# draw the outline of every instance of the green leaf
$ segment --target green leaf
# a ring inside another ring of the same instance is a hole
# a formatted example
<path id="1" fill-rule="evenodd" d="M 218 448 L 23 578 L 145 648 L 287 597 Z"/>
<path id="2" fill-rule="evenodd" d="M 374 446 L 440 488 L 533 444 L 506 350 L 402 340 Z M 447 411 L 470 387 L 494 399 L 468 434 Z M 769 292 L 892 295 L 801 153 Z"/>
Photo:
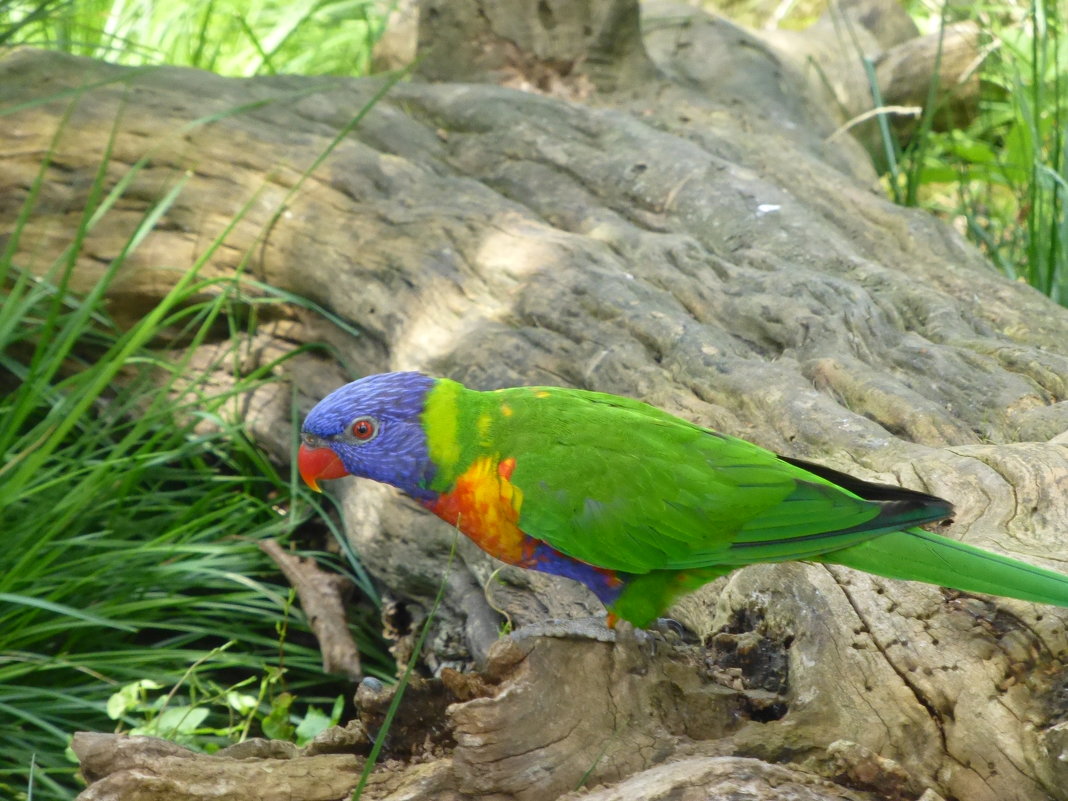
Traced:
<path id="1" fill-rule="evenodd" d="M 162 685 L 150 679 L 143 679 L 124 685 L 108 698 L 106 708 L 108 716 L 114 720 L 118 720 L 126 713 L 136 709 L 144 703 L 146 695 L 145 691 L 162 689 Z"/>
<path id="2" fill-rule="evenodd" d="M 205 707 L 176 706 L 166 708 L 161 714 L 144 725 L 131 730 L 130 734 L 152 736 L 172 740 L 184 740 L 194 734 L 208 716 L 209 710 Z"/>
<path id="3" fill-rule="evenodd" d="M 278 693 L 272 701 L 269 713 L 262 721 L 262 728 L 265 735 L 271 739 L 292 740 L 295 730 L 289 719 L 291 706 L 296 698 L 288 692 Z"/>
<path id="4" fill-rule="evenodd" d="M 255 696 L 248 694 L 230 691 L 225 694 L 225 701 L 227 706 L 235 711 L 240 715 L 244 716 L 249 714 L 257 708 L 259 701 Z"/>
<path id="5" fill-rule="evenodd" d="M 295 741 L 298 746 L 303 746 L 308 744 L 320 733 L 335 724 L 334 720 L 316 707 L 310 705 L 304 717 L 295 728 Z"/>

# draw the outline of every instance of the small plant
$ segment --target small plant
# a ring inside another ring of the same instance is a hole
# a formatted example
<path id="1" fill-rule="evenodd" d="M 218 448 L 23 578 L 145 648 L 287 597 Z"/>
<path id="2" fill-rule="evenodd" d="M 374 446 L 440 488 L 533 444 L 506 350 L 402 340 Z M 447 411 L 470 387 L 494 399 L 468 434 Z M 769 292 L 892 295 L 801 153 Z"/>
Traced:
<path id="1" fill-rule="evenodd" d="M 337 695 L 328 713 L 314 705 L 304 705 L 304 716 L 296 715 L 297 695 L 281 690 L 283 671 L 271 668 L 266 671 L 260 681 L 258 694 L 243 692 L 255 681 L 255 677 L 249 677 L 224 689 L 210 679 L 205 682 L 191 681 L 189 673 L 177 684 L 169 689 L 151 679 L 142 679 L 122 686 L 107 701 L 108 716 L 119 722 L 118 730 L 133 735 L 146 735 L 169 740 L 193 749 L 212 753 L 225 746 L 245 739 L 252 732 L 271 738 L 292 741 L 299 746 L 306 745 L 327 728 L 338 724 L 344 708 L 344 695 Z M 188 684 L 188 692 L 180 691 Z"/>

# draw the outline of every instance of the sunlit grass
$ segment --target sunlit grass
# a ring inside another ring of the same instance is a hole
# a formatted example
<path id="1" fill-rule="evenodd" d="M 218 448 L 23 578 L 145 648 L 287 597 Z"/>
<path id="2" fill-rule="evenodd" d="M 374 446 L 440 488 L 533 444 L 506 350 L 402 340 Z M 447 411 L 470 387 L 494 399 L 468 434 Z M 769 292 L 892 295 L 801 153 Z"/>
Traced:
<path id="1" fill-rule="evenodd" d="M 971 238 L 1008 277 L 1025 281 L 1063 305 L 1068 305 L 1068 166 L 1065 131 L 1068 126 L 1068 48 L 1063 46 L 1064 7 L 1058 1 L 1008 2 L 951 6 L 949 20 L 966 16 L 978 21 L 986 39 L 982 44 L 987 53 L 980 69 L 983 87 L 978 116 L 964 129 L 945 132 L 924 131 L 900 151 L 902 184 L 890 187 L 892 194 L 944 216 Z M 914 9 L 923 27 L 937 29 L 944 6 L 915 4 Z"/>
<path id="2" fill-rule="evenodd" d="M 7 44 L 24 43 L 128 65 L 167 64 L 196 67 L 232 76 L 285 73 L 304 74 L 363 75 L 369 71 L 371 47 L 380 35 L 389 4 L 373 0 L 137 0 L 77 0 L 73 2 L 0 0 L 0 30 L 9 29 Z"/>

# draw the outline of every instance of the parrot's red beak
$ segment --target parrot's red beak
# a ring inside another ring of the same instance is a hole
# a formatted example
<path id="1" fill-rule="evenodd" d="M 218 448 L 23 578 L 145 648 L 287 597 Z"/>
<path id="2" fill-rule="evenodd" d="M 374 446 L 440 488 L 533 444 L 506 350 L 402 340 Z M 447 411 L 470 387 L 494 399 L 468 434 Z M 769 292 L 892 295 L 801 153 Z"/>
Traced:
<path id="1" fill-rule="evenodd" d="M 313 491 L 322 492 L 317 481 L 339 478 L 350 474 L 336 453 L 328 447 L 311 448 L 301 443 L 298 452 L 297 462 L 300 474 L 304 481 Z"/>

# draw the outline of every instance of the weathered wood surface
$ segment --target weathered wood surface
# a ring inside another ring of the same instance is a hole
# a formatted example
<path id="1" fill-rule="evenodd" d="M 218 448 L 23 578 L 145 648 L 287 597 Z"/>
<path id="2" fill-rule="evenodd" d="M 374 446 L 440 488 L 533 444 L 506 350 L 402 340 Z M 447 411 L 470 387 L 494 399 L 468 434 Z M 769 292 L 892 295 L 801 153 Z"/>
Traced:
<path id="1" fill-rule="evenodd" d="M 19 260 L 40 271 L 68 243 L 111 132 L 110 182 L 148 155 L 120 203 L 92 229 L 77 259 L 77 283 L 91 286 L 155 201 L 178 179 L 186 184 L 159 226 L 127 261 L 109 297 L 120 320 L 145 310 L 240 213 L 205 274 L 229 275 L 245 258 L 254 277 L 322 303 L 361 329 L 355 338 L 296 308 L 262 326 L 250 353 L 265 359 L 300 342 L 329 341 L 344 363 L 308 354 L 287 363 L 304 407 L 353 375 L 415 367 L 484 387 L 526 383 L 567 384 L 634 396 L 787 454 L 942 495 L 958 505 L 949 536 L 1068 571 L 1068 314 L 1022 284 L 1008 282 L 954 232 L 922 212 L 894 207 L 880 194 L 865 151 L 848 137 L 827 139 L 847 118 L 785 51 L 763 38 L 681 7 L 650 7 L 638 40 L 630 2 L 580 3 L 624 48 L 600 47 L 595 69 L 585 69 L 583 36 L 567 40 L 560 3 L 544 3 L 558 38 L 579 55 L 527 51 L 504 76 L 499 63 L 475 63 L 464 75 L 482 82 L 396 85 L 294 194 L 289 190 L 340 129 L 381 87 L 383 81 L 285 77 L 237 80 L 174 68 L 138 72 L 24 49 L 0 60 L 0 103 L 7 107 L 57 94 L 6 116 L 0 130 L 0 218 L 8 230 L 47 152 L 52 155 L 41 197 L 19 245 Z M 743 569 L 680 604 L 674 614 L 704 638 L 701 649 L 661 644 L 654 655 L 635 645 L 534 637 L 500 643 L 501 609 L 518 625 L 598 612 L 586 592 L 562 580 L 500 567 L 462 541 L 424 660 L 431 669 L 480 667 L 491 678 L 487 695 L 457 702 L 426 725 L 452 733 L 456 743 L 431 747 L 420 765 L 392 762 L 370 797 L 548 799 L 604 782 L 589 798 L 721 797 L 791 798 L 955 798 L 970 801 L 1068 799 L 1068 614 L 1016 601 L 968 597 L 825 566 L 793 564 Z M 403 622 L 401 653 L 437 590 L 454 538 L 450 530 L 386 488 L 345 480 L 332 485 L 345 504 L 349 534 Z M 289 391 L 276 387 L 243 401 L 252 432 L 279 460 L 289 459 Z M 137 780 L 101 779 L 85 798 L 152 798 Z M 487 83 L 491 78 L 550 92 L 518 91 Z"/>

